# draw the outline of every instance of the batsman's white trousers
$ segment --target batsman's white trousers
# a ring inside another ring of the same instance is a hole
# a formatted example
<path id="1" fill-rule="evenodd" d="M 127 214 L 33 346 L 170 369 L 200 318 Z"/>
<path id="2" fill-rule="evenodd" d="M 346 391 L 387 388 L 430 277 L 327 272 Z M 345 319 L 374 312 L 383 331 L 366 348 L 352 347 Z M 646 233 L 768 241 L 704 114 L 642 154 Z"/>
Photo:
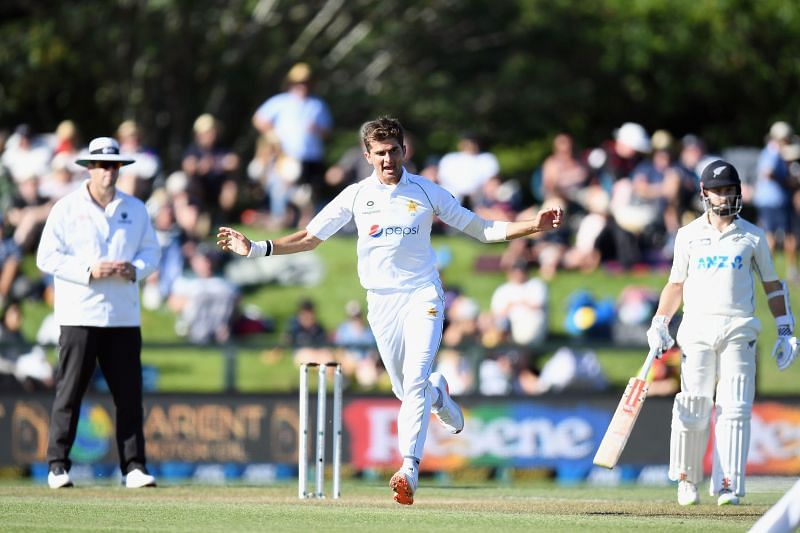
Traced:
<path id="1" fill-rule="evenodd" d="M 714 445 L 714 463 L 709 493 L 716 495 L 723 486 L 729 486 L 737 495 L 744 496 L 744 470 L 749 446 L 750 420 L 755 391 L 756 359 L 756 341 L 761 328 L 759 320 L 754 317 L 735 317 L 715 315 L 690 316 L 684 315 L 676 338 L 683 352 L 681 368 L 681 391 L 696 396 L 703 396 L 713 399 L 716 407 L 716 423 Z"/>
<path id="2" fill-rule="evenodd" d="M 403 457 L 413 457 L 421 461 L 429 422 L 433 395 L 428 379 L 432 371 L 442 336 L 444 316 L 444 301 L 443 292 L 439 283 L 431 283 L 412 290 L 371 290 L 367 291 L 368 319 L 382 360 L 391 381 L 393 392 L 402 402 L 398 418 L 398 440 L 399 450 Z"/>

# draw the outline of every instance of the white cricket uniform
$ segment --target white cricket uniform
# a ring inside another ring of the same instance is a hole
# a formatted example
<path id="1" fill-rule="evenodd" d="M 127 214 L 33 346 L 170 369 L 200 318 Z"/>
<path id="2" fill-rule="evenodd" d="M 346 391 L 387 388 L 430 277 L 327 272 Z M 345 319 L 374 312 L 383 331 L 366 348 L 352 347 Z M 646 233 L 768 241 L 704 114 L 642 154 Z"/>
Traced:
<path id="1" fill-rule="evenodd" d="M 357 229 L 358 273 L 361 285 L 367 290 L 368 318 L 383 362 L 391 381 L 394 394 L 402 401 L 398 422 L 399 450 L 404 457 L 422 458 L 433 395 L 428 381 L 441 339 L 444 316 L 444 299 L 430 238 L 434 215 L 457 230 L 463 230 L 476 215 L 464 207 L 447 191 L 423 177 L 404 171 L 397 185 L 383 185 L 375 174 L 346 188 L 316 215 L 308 224 L 306 231 L 324 241 L 353 219 Z"/>
<path id="2" fill-rule="evenodd" d="M 669 281 L 675 283 L 683 282 L 683 318 L 676 338 L 684 354 L 681 369 L 681 394 L 714 399 L 717 411 L 716 444 L 714 450 L 714 471 L 712 475 L 710 493 L 716 495 L 724 485 L 739 495 L 744 495 L 744 465 L 748 446 L 750 415 L 755 391 L 756 341 L 762 325 L 755 316 L 755 285 L 757 272 L 763 282 L 778 280 L 763 230 L 738 216 L 722 233 L 714 228 L 704 214 L 679 230 L 676 237 L 673 263 Z M 742 441 L 735 451 L 729 441 L 735 437 Z M 677 480 L 680 473 L 677 468 L 670 475 Z"/>

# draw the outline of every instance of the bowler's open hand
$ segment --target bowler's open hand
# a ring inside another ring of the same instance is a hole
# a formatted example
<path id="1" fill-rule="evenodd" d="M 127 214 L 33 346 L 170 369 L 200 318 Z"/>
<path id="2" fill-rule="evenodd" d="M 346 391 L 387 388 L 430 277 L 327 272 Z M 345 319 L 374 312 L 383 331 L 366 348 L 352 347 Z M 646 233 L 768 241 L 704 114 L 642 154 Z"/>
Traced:
<path id="1" fill-rule="evenodd" d="M 217 245 L 224 251 L 229 251 L 246 257 L 249 253 L 251 248 L 251 241 L 240 232 L 228 227 L 220 227 L 217 236 Z"/>
<path id="2" fill-rule="evenodd" d="M 558 228 L 561 224 L 563 215 L 563 211 L 561 207 L 551 207 L 539 211 L 535 218 L 535 225 L 541 231 L 546 231 L 554 228 Z"/>

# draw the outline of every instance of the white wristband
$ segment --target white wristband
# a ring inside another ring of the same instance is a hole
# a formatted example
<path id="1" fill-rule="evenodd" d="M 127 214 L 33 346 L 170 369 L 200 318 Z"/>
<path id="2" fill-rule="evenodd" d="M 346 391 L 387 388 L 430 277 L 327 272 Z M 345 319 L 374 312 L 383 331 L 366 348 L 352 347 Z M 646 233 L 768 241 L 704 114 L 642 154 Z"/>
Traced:
<path id="1" fill-rule="evenodd" d="M 273 248 L 273 244 L 271 240 L 267 240 L 265 241 L 251 241 L 251 248 L 247 256 L 249 258 L 271 256 Z"/>

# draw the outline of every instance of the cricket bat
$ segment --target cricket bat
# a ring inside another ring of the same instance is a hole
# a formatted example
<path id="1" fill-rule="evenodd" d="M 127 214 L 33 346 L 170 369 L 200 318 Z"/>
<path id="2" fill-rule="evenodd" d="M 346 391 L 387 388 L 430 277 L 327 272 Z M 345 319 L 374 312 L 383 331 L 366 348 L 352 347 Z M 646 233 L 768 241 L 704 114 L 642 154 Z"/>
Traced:
<path id="1" fill-rule="evenodd" d="M 616 465 L 630 435 L 647 395 L 648 385 L 646 378 L 653 361 L 660 350 L 654 350 L 649 352 L 644 364 L 637 377 L 631 377 L 593 460 L 593 464 L 611 469 Z"/>

